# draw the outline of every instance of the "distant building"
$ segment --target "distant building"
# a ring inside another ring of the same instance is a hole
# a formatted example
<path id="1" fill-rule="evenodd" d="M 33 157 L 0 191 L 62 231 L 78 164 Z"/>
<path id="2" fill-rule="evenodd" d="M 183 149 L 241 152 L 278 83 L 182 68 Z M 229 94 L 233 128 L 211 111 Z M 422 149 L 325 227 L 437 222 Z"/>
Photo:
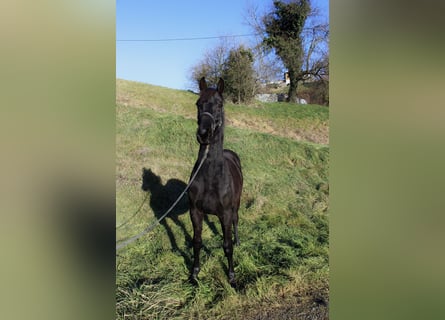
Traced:
<path id="1" fill-rule="evenodd" d="M 290 73 L 286 72 L 284 74 L 284 81 L 286 85 L 289 85 L 290 83 L 290 79 L 289 74 Z"/>

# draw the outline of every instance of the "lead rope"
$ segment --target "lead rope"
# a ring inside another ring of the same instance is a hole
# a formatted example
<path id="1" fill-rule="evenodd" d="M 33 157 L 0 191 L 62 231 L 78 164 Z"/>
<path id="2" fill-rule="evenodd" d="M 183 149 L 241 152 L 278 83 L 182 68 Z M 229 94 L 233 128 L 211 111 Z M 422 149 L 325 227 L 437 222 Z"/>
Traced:
<path id="1" fill-rule="evenodd" d="M 205 151 L 204 155 L 197 169 L 191 178 L 188 184 L 184 190 L 178 198 L 166 212 L 157 220 L 151 225 L 144 229 L 143 231 L 136 235 L 127 239 L 116 245 L 116 251 L 117 251 L 125 247 L 151 231 L 167 216 L 180 200 L 184 195 L 196 177 L 203 164 L 206 159 L 208 153 L 209 145 L 207 145 Z"/>

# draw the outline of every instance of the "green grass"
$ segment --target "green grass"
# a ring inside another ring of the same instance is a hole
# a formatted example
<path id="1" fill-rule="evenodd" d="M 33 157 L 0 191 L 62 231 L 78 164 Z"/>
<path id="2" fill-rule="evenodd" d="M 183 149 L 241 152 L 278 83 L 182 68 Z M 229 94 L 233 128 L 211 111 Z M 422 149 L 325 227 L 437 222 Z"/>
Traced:
<path id="1" fill-rule="evenodd" d="M 329 109 L 323 106 L 315 105 L 300 105 L 285 103 L 265 103 L 257 102 L 251 105 L 236 105 L 229 103 L 225 105 L 227 125 L 242 129 L 250 129 L 296 140 L 328 145 L 329 141 Z M 197 99 L 196 95 L 187 91 L 171 90 L 166 88 L 151 86 L 141 83 L 122 80 L 117 80 L 117 103 L 121 105 L 130 105 L 134 107 L 147 108 L 162 113 L 180 115 L 188 119 L 196 119 L 196 110 L 195 103 Z"/>
<path id="2" fill-rule="evenodd" d="M 280 133 L 293 130 L 292 123 L 304 124 L 307 128 L 327 126 L 328 121 L 327 108 L 319 106 L 297 106 L 286 104 L 263 104 L 255 106 L 226 105 L 225 147 L 236 151 L 241 158 L 245 183 L 241 202 L 239 229 L 241 245 L 233 250 L 238 289 L 234 290 L 228 283 L 226 273 L 227 262 L 222 249 L 221 228 L 215 216 L 209 216 L 203 227 L 203 249 L 201 253 L 201 269 L 198 286 L 191 285 L 188 280 L 192 252 L 190 241 L 193 231 L 187 211 L 180 211 L 166 218 L 166 223 L 119 252 L 116 261 L 117 267 L 116 310 L 118 319 L 253 319 L 266 311 L 281 319 L 283 312 L 299 314 L 303 319 L 321 319 L 327 317 L 325 304 L 328 300 L 328 253 L 329 239 L 328 216 L 328 174 L 329 150 L 327 145 L 293 138 Z M 149 168 L 162 179 L 164 186 L 171 178 L 187 183 L 197 155 L 195 102 L 198 97 L 191 93 L 126 81 L 118 80 L 116 116 L 117 121 L 116 158 L 117 226 L 134 216 L 126 225 L 116 230 L 118 240 L 138 233 L 146 226 L 155 221 L 155 215 L 147 195 L 141 188 L 143 167 Z M 229 125 L 238 119 L 254 119 L 279 126 L 282 131 L 269 132 L 253 125 Z"/>

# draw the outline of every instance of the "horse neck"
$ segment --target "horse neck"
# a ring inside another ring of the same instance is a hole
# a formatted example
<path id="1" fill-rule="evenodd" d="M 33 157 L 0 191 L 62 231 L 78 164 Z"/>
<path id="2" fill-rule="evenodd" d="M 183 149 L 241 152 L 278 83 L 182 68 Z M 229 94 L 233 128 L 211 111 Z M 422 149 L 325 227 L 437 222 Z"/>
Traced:
<path id="1" fill-rule="evenodd" d="M 211 144 L 209 145 L 209 149 L 207 155 L 206 163 L 208 164 L 208 169 L 212 172 L 216 172 L 223 169 L 223 164 L 224 160 L 223 155 L 223 151 L 224 129 L 222 125 L 215 138 Z M 204 155 L 206 147 L 205 145 L 200 145 L 199 158 L 201 159 Z"/>

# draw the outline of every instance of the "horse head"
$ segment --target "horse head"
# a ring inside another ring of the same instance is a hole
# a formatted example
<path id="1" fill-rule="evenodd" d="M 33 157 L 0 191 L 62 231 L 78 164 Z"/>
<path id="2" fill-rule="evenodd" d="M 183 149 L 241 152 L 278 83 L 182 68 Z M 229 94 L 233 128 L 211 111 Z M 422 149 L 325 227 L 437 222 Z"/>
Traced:
<path id="1" fill-rule="evenodd" d="M 204 76 L 199 82 L 200 95 L 196 104 L 198 113 L 198 128 L 196 136 L 199 143 L 206 145 L 212 143 L 214 138 L 220 131 L 224 123 L 223 97 L 222 94 L 224 90 L 224 80 L 220 78 L 216 89 L 212 88 L 208 88 Z"/>

